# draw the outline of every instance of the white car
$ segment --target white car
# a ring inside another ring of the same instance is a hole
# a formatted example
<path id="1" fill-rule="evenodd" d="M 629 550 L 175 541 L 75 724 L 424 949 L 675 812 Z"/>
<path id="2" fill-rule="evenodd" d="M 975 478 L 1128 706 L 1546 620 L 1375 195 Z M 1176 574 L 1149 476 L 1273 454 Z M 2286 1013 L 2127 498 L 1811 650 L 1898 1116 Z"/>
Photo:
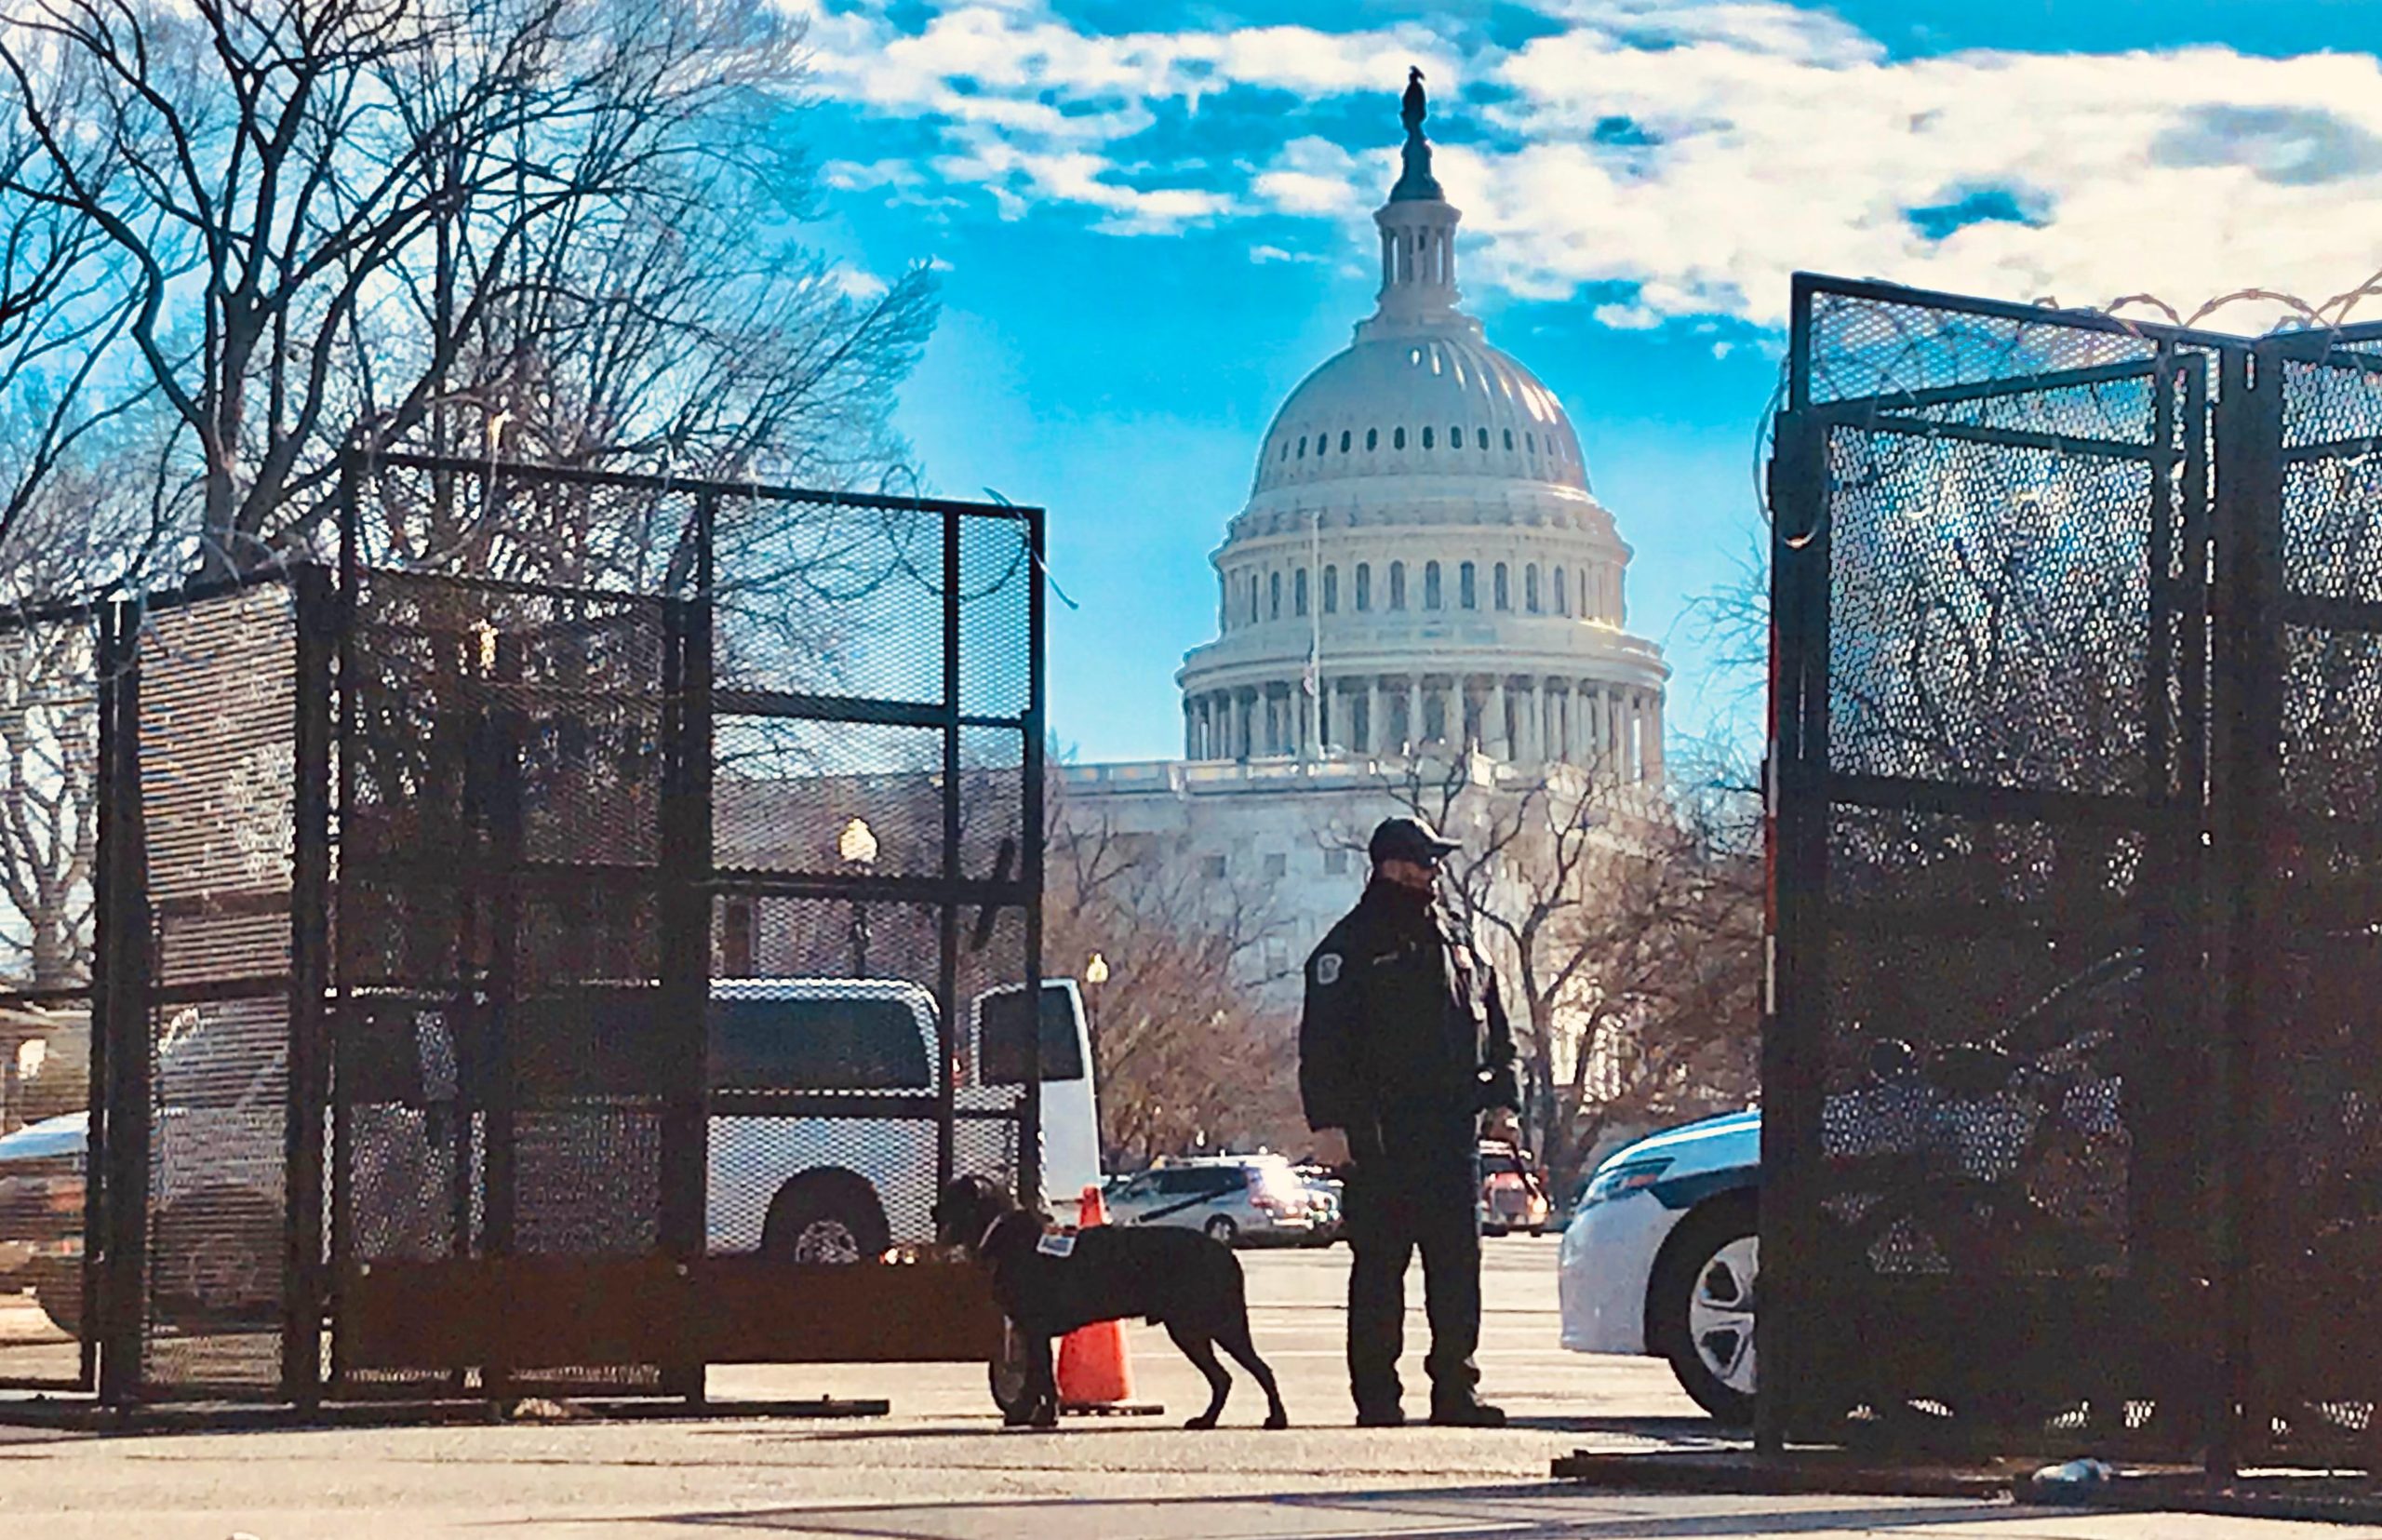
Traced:
<path id="1" fill-rule="evenodd" d="M 1306 1182 L 1283 1156 L 1256 1155 L 1198 1158 L 1171 1161 L 1115 1184 L 1104 1198 L 1109 1220 L 1117 1225 L 1151 1225 L 1198 1230 L 1225 1245 L 1303 1244 L 1313 1237 L 1315 1223 L 1313 1201 Z"/>
<path id="2" fill-rule="evenodd" d="M 1667 1359 L 1685 1391 L 1718 1420 L 1739 1426 L 1752 1422 L 1756 1375 L 1753 1331 L 1759 1265 L 1758 1207 L 1761 1115 L 1749 1109 L 1657 1133 L 1626 1146 L 1602 1162 L 1586 1185 L 1561 1241 L 1559 1266 L 1562 1346 L 1578 1352 L 1652 1355 Z"/>

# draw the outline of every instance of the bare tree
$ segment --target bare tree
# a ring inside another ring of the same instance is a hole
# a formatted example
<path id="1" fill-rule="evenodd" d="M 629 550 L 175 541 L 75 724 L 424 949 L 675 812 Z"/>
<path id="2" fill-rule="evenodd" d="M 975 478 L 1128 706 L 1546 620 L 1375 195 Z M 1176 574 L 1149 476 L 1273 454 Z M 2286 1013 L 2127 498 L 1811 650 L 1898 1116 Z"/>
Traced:
<path id="1" fill-rule="evenodd" d="M 1095 952 L 1110 970 L 1106 983 L 1088 988 L 1106 1154 L 1130 1164 L 1204 1147 L 1295 1146 L 1306 1134 L 1297 1101 L 1293 1024 L 1287 1013 L 1265 1008 L 1265 943 L 1285 929 L 1264 889 L 1196 868 L 1165 837 L 1120 833 L 1101 811 L 1068 804 L 1054 794 L 1045 866 L 1045 958 L 1052 973 L 1079 973 Z"/>
<path id="2" fill-rule="evenodd" d="M 337 449 L 356 433 L 383 445 L 424 430 L 433 448 L 493 451 L 512 423 L 526 446 L 583 462 L 602 446 L 756 467 L 799 461 L 801 437 L 836 411 L 874 431 L 848 438 L 855 463 L 883 451 L 884 382 L 905 367 L 930 310 L 922 275 L 852 311 L 817 265 L 743 225 L 743 261 L 718 263 L 729 221 L 756 206 L 725 194 L 759 184 L 760 122 L 788 106 L 799 81 L 798 28 L 776 10 L 716 0 L 655 7 L 611 0 L 315 0 L 267 7 L 146 0 L 20 0 L 0 30 L 0 65 L 15 82 L 27 152 L 0 165 L 0 197 L 34 202 L 75 231 L 92 230 L 123 276 L 130 371 L 165 399 L 195 462 L 196 546 L 205 569 L 239 569 L 307 538 L 330 489 Z"/>
<path id="3" fill-rule="evenodd" d="M 1751 1096 L 1758 1068 L 1758 984 L 1761 915 L 1757 817 L 1747 823 L 1742 800 L 1677 781 L 1666 787 L 1611 781 L 1594 770 L 1565 764 L 1524 768 L 1473 756 L 1412 757 L 1383 779 L 1386 798 L 1464 842 L 1444 864 L 1443 891 L 1499 971 L 1524 1076 L 1526 1132 L 1559 1184 L 1569 1184 L 1608 1130 L 1687 1117 Z M 1326 838 L 1360 849 L 1363 831 L 1341 828 Z"/>

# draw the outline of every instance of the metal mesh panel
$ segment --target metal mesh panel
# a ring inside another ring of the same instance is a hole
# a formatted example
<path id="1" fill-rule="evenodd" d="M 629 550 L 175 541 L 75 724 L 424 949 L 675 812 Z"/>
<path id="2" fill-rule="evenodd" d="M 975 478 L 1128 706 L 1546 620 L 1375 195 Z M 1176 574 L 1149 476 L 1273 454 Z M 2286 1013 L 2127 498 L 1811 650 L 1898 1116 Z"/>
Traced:
<path id="1" fill-rule="evenodd" d="M 714 860 L 720 868 L 785 874 L 834 874 L 928 877 L 940 876 L 943 864 L 942 730 L 929 728 L 725 715 L 714 723 Z M 856 819 L 863 822 L 867 837 L 848 833 Z"/>
<path id="2" fill-rule="evenodd" d="M 90 1325 L 83 1308 L 96 1178 L 86 1146 L 92 1064 L 91 988 L 96 900 L 95 865 L 100 792 L 100 638 L 94 616 L 81 610 L 58 616 L 18 615 L 0 622 L 0 1136 L 17 1134 L 0 1175 L 0 1386 L 48 1388 L 87 1387 L 93 1363 L 81 1346 Z"/>
<path id="3" fill-rule="evenodd" d="M 723 499 L 717 510 L 715 590 L 715 687 L 726 696 L 747 690 L 882 703 L 936 704 L 943 701 L 943 519 L 940 515 L 891 501 L 810 499 L 795 496 Z"/>
<path id="4" fill-rule="evenodd" d="M 693 585 L 698 554 L 698 492 L 666 478 L 602 475 L 553 467 L 524 467 L 495 460 L 436 461 L 394 455 L 366 457 L 350 482 L 351 554 L 358 569 L 551 585 L 567 589 L 637 595 L 676 594 Z"/>
<path id="5" fill-rule="evenodd" d="M 2281 360 L 2282 444 L 2276 551 L 2282 621 L 2273 631 L 2275 752 L 2263 931 L 2255 958 L 2255 1042 L 2249 1055 L 2252 1140 L 2246 1288 L 2255 1304 L 2248 1332 L 2251 1438 L 2303 1453 L 2344 1451 L 2363 1463 L 2382 1456 L 2381 1391 L 2365 1356 L 2348 1347 L 2382 1325 L 2368 1282 L 2382 1257 L 2382 484 L 2371 451 L 2382 429 L 2382 368 L 2354 354 L 2329 353 L 2320 361 Z"/>
<path id="6" fill-rule="evenodd" d="M 140 647 L 140 797 L 151 917 L 147 1224 L 141 1378 L 154 1387 L 262 1389 L 279 1385 L 287 1214 L 286 1182 L 297 652 L 292 592 L 270 583 L 163 609 L 151 617 Z"/>
<path id="7" fill-rule="evenodd" d="M 2193 1166 L 2175 1130 L 2191 1065 L 2162 1035 L 2195 1020 L 2196 936 L 2197 823 L 2166 811 L 2201 754 L 2206 640 L 2193 572 L 2206 532 L 2192 408 L 2207 384 L 2206 362 L 2152 339 L 2001 308 L 1886 295 L 1854 285 L 1812 292 L 1797 384 L 1812 409 L 1781 427 L 1782 461 L 1804 478 L 1784 489 L 1779 573 L 1785 710 L 1810 703 L 1782 725 L 1780 1042 L 1765 1097 L 1766 1151 L 1786 1153 L 1772 1184 L 1793 1212 L 1763 1256 L 1784 1314 L 1766 1318 L 1765 1398 L 1783 1374 L 1784 1423 L 1802 1438 L 2022 1438 L 2032 1445 L 2124 1437 L 2189 1438 L 2189 1384 L 2167 1365 L 2171 1319 L 2145 1320 L 2130 1302 L 2172 1299 L 2204 1261 L 2193 1205 L 2142 1200 Z"/>
<path id="8" fill-rule="evenodd" d="M 2144 692 L 2150 569 L 2151 471 L 2142 462 L 2084 462 L 2034 448 L 1880 435 L 1847 425 L 1828 433 L 1832 569 L 1829 653 L 1831 767 L 1841 773 L 1913 776 L 1987 785 L 2126 794 L 2146 789 Z"/>
<path id="9" fill-rule="evenodd" d="M 1875 398 L 1893 404 L 1928 392 L 1984 382 L 2012 382 L 2070 370 L 2148 368 L 2160 345 L 2147 336 L 2019 307 L 1942 305 L 1920 296 L 1894 299 L 1866 286 L 1847 285 L 1842 291 L 1821 290 L 1810 296 L 1808 360 L 1802 371 L 1809 405 L 1820 406 Z M 2141 425 L 2120 415 L 2110 435 L 2128 442 L 2144 442 Z"/>
<path id="10" fill-rule="evenodd" d="M 376 571 L 359 579 L 345 676 L 351 722 L 342 766 L 341 980 L 351 993 L 338 1030 L 337 1251 L 345 1263 L 482 1255 L 637 1256 L 654 1252 L 662 1221 L 663 1090 L 693 1035 L 663 1021 L 659 895 L 664 800 L 667 627 L 661 601 Z M 592 1384 L 649 1385 L 650 1366 L 504 1366 L 509 1373 Z"/>

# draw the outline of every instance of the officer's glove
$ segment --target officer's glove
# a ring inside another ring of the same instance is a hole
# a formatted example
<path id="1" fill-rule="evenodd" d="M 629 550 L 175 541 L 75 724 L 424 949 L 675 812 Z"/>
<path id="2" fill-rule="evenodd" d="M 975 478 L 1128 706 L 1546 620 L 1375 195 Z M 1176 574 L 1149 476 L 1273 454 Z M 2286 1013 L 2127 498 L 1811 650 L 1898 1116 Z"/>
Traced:
<path id="1" fill-rule="evenodd" d="M 1474 1108 L 1477 1113 L 1499 1109 L 1518 1110 L 1522 1103 L 1518 1071 L 1513 1065 L 1485 1067 L 1478 1071 Z"/>

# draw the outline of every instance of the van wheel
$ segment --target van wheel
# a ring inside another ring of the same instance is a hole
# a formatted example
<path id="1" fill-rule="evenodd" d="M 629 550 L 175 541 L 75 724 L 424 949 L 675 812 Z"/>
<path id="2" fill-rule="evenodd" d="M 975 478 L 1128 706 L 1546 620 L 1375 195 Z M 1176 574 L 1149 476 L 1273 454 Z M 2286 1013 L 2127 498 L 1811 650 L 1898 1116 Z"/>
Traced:
<path id="1" fill-rule="evenodd" d="M 34 1300 L 54 1328 L 66 1335 L 79 1339 L 83 1336 L 82 1265 L 49 1263 L 39 1267 L 31 1279 Z"/>
<path id="2" fill-rule="evenodd" d="M 1235 1221 L 1227 1215 L 1217 1215 L 1207 1222 L 1204 1230 L 1209 1238 L 1229 1248 L 1236 1244 L 1238 1229 Z"/>
<path id="3" fill-rule="evenodd" d="M 158 1313 L 164 1319 L 186 1330 L 220 1330 L 270 1326 L 279 1317 L 283 1217 L 255 1195 L 237 1191 L 199 1192 L 167 1206 L 157 1219 L 149 1259 Z"/>
<path id="4" fill-rule="evenodd" d="M 850 1265 L 880 1256 L 890 1244 L 890 1226 L 873 1191 L 856 1176 L 848 1180 L 803 1179 L 788 1185 L 776 1198 L 765 1221 L 761 1252 L 773 1259 L 802 1264 Z"/>

